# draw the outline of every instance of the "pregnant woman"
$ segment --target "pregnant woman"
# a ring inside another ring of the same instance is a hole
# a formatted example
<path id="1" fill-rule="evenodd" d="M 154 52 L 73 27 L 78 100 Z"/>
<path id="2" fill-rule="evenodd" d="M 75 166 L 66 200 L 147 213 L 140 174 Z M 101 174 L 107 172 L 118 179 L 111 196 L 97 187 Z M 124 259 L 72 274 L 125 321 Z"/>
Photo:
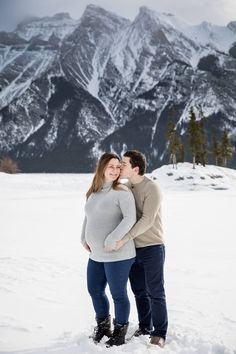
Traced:
<path id="1" fill-rule="evenodd" d="M 123 247 L 115 251 L 116 242 L 122 239 L 125 234 L 129 231 L 136 221 L 136 211 L 134 197 L 127 187 L 119 183 L 121 162 L 118 156 L 112 153 L 104 153 L 99 160 L 92 183 L 86 195 L 87 199 L 85 206 L 85 216 L 82 229 L 81 241 L 84 247 L 89 253 L 89 257 L 87 269 L 87 281 L 88 291 L 91 297 L 96 316 L 97 325 L 94 330 L 92 337 L 95 343 L 99 343 L 104 336 L 110 337 L 106 344 L 107 347 L 124 344 L 128 326 L 128 321 L 130 310 L 130 305 L 127 293 L 127 285 L 130 269 L 135 259 L 135 248 L 133 240 L 126 242 Z M 115 313 L 114 320 L 114 330 L 111 332 L 111 321 L 109 301 L 105 292 L 108 283 L 114 304 Z"/>

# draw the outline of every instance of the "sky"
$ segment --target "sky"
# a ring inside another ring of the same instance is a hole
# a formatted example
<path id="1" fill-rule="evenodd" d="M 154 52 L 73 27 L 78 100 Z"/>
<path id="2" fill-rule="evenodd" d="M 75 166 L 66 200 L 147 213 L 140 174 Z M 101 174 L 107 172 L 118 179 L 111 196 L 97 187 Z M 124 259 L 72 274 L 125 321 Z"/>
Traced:
<path id="1" fill-rule="evenodd" d="M 60 12 L 69 12 L 71 16 L 76 19 L 80 18 L 84 10 L 88 4 L 95 4 L 124 17 L 134 19 L 138 12 L 140 6 L 144 5 L 158 12 L 166 12 L 171 13 L 191 24 L 197 24 L 203 21 L 207 21 L 219 25 L 225 25 L 229 22 L 236 19 L 236 0 L 121 0 L 117 1 L 109 0 L 27 0 L 0 0 L 0 30 L 11 30 L 15 28 L 17 23 L 25 17 L 32 15 L 41 17 L 51 15 Z"/>

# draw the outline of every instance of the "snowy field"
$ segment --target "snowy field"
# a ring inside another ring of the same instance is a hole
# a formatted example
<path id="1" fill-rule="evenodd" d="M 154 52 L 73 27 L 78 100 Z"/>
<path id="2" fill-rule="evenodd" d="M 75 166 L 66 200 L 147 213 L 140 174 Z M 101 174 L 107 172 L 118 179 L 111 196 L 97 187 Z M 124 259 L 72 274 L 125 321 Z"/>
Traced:
<path id="1" fill-rule="evenodd" d="M 164 195 L 163 210 L 166 245 L 166 288 L 169 317 L 169 331 L 165 349 L 149 345 L 147 337 L 131 339 L 125 346 L 108 349 L 101 343 L 95 346 L 88 337 L 95 323 L 92 305 L 86 289 L 85 273 L 88 254 L 80 244 L 80 232 L 83 216 L 84 196 L 93 175 L 86 174 L 34 174 L 7 175 L 0 172 L 0 353 L 29 354 L 57 354 L 128 353 L 141 354 L 145 353 L 182 354 L 236 354 L 236 273 L 236 213 L 236 171 L 212 166 L 202 167 L 192 170 L 191 165 L 186 163 L 179 166 L 177 172 L 168 165 L 152 172 L 151 177 L 161 185 Z M 129 337 L 137 327 L 137 318 L 133 295 L 129 289 L 131 308 Z"/>

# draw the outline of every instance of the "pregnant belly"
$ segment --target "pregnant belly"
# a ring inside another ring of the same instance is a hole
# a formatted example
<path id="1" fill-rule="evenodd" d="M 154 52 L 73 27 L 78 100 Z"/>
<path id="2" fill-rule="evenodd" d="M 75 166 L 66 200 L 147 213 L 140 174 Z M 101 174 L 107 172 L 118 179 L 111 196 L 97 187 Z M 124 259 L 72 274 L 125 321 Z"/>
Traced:
<path id="1" fill-rule="evenodd" d="M 94 235 L 94 234 L 89 233 L 87 234 L 86 235 L 86 241 L 89 246 L 91 249 L 92 251 L 95 247 L 97 249 L 102 249 L 104 248 L 104 244 L 105 236 L 97 235 L 99 234 Z"/>

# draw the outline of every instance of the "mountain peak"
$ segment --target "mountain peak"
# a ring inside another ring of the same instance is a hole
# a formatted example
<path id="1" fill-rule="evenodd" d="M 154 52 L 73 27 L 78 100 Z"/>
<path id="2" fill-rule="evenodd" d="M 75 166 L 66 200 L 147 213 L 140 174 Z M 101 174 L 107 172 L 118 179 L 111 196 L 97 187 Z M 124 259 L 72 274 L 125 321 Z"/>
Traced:
<path id="1" fill-rule="evenodd" d="M 85 9 L 84 13 L 83 13 L 82 17 L 95 16 L 99 16 L 112 18 L 122 22 L 125 21 L 125 22 L 129 22 L 131 21 L 127 19 L 123 17 L 122 17 L 111 11 L 106 10 L 103 8 L 99 6 L 93 4 L 89 4 Z"/>
<path id="2" fill-rule="evenodd" d="M 28 17 L 23 21 L 19 23 L 15 31 L 21 37 L 29 41 L 31 38 L 40 35 L 41 39 L 47 41 L 53 32 L 55 32 L 55 35 L 61 39 L 65 37 L 65 36 L 73 31 L 76 27 L 78 23 L 78 20 L 75 20 L 70 17 L 69 13 L 58 13 L 53 16 L 35 17 Z"/>
<path id="3" fill-rule="evenodd" d="M 139 16 L 145 16 L 153 18 L 154 14 L 157 14 L 154 11 L 145 6 L 141 6 L 139 9 L 138 17 Z"/>
<path id="4" fill-rule="evenodd" d="M 228 28 L 234 32 L 236 32 L 236 21 L 230 21 L 227 26 Z"/>
<path id="5" fill-rule="evenodd" d="M 72 19 L 69 13 L 65 12 L 61 12 L 63 13 L 58 13 L 53 16 L 53 19 L 61 20 L 64 19 Z"/>
<path id="6" fill-rule="evenodd" d="M 157 22 L 159 20 L 158 15 L 158 13 L 157 13 L 145 6 L 141 6 L 139 9 L 139 12 L 136 18 L 136 19 L 144 21 L 148 20 Z"/>
<path id="7" fill-rule="evenodd" d="M 163 12 L 163 16 L 164 15 L 168 17 L 175 17 L 175 15 L 171 13 Z"/>
<path id="8" fill-rule="evenodd" d="M 154 15 L 155 19 L 157 17 L 170 18 L 175 17 L 175 15 L 171 13 L 163 12 L 158 12 L 149 8 L 146 6 L 141 6 L 139 9 L 139 14 L 141 14 L 153 17 Z"/>
<path id="9" fill-rule="evenodd" d="M 201 21 L 200 28 L 201 26 L 204 30 L 208 30 L 211 31 L 212 29 L 212 24 L 210 22 L 204 21 L 202 23 Z"/>
<path id="10" fill-rule="evenodd" d="M 90 4 L 86 6 L 83 16 L 85 15 L 98 14 L 98 13 L 103 14 L 107 14 L 111 13 L 109 12 L 103 8 L 99 6 L 92 4 Z"/>
<path id="11" fill-rule="evenodd" d="M 162 12 L 164 13 L 157 12 L 145 6 L 141 6 L 139 9 L 139 13 L 137 17 L 140 18 L 149 20 L 153 21 L 157 24 L 162 24 L 166 26 L 167 25 L 171 25 L 172 27 L 176 27 L 176 23 L 178 22 L 182 22 L 180 20 L 176 18 L 174 14 L 168 13 Z"/>
<path id="12" fill-rule="evenodd" d="M 142 6 L 139 8 L 139 12 L 143 13 L 147 13 L 151 11 L 150 10 L 147 6 Z"/>
<path id="13" fill-rule="evenodd" d="M 106 20 L 113 22 L 115 22 L 118 26 L 123 25 L 130 22 L 131 21 L 118 15 L 112 12 L 108 11 L 101 7 L 91 4 L 86 7 L 84 12 L 81 18 L 81 22 L 89 20 L 88 21 L 90 22 L 92 18 L 96 21 L 101 21 L 104 23 L 108 22 Z"/>

